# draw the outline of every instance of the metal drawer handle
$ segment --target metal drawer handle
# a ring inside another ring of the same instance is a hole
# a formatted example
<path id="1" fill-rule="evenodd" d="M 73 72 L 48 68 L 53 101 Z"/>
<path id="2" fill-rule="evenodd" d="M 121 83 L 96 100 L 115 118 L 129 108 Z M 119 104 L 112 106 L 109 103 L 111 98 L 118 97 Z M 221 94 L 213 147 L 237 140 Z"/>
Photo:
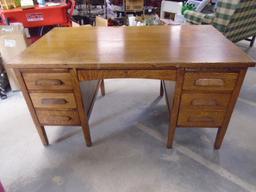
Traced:
<path id="1" fill-rule="evenodd" d="M 213 118 L 208 116 L 199 116 L 201 117 L 196 116 L 192 116 L 188 118 L 188 122 L 215 122 Z"/>
<path id="2" fill-rule="evenodd" d="M 194 106 L 217 106 L 218 104 L 218 103 L 216 99 L 194 99 L 191 101 L 191 105 Z"/>
<path id="3" fill-rule="evenodd" d="M 65 99 L 61 99 L 57 98 L 58 99 L 54 98 L 45 98 L 41 100 L 41 103 L 44 105 L 51 105 L 55 104 L 60 105 L 66 104 L 69 102 Z"/>
<path id="4" fill-rule="evenodd" d="M 222 79 L 210 79 L 206 78 L 208 79 L 204 78 L 206 79 L 201 78 L 203 79 L 198 79 L 195 81 L 195 85 L 198 86 L 224 86 L 224 80 Z"/>
<path id="5" fill-rule="evenodd" d="M 40 80 L 36 80 L 35 85 L 40 86 L 59 86 L 64 84 L 63 81 L 56 79 L 38 79 Z"/>

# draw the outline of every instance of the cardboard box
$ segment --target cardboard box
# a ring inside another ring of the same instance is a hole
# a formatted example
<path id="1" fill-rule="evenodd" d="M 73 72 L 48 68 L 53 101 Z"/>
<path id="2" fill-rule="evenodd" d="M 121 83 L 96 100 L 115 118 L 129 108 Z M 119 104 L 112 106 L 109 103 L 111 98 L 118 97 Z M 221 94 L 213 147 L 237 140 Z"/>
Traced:
<path id="1" fill-rule="evenodd" d="M 143 11 L 144 7 L 144 0 L 127 0 L 125 1 L 126 11 Z"/>
<path id="2" fill-rule="evenodd" d="M 7 65 L 6 63 L 13 58 L 19 54 L 24 50 L 26 49 L 27 45 L 23 26 L 21 25 L 11 25 L 9 26 L 0 26 L 0 51 L 4 66 Z M 7 69 L 5 66 L 6 72 L 7 72 L 11 88 L 14 91 L 19 89 L 18 81 L 17 80 L 14 71 L 11 69 Z"/>

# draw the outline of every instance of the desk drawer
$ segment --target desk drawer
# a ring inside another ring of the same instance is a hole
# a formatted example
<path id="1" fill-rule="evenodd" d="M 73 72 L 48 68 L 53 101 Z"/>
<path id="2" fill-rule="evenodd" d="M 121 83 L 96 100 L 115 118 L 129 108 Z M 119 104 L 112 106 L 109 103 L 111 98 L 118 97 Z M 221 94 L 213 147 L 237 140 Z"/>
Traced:
<path id="1" fill-rule="evenodd" d="M 73 93 L 31 93 L 30 96 L 34 106 L 36 108 L 63 109 L 74 109 L 76 108 L 76 104 L 75 99 Z"/>
<path id="2" fill-rule="evenodd" d="M 223 111 L 208 111 L 190 110 L 181 110 L 179 114 L 178 122 L 178 126 L 198 127 L 217 127 L 221 125 L 223 121 L 225 116 L 225 112 Z"/>
<path id="3" fill-rule="evenodd" d="M 213 94 L 195 93 L 183 93 L 181 99 L 181 109 L 192 109 L 211 110 L 225 110 L 228 104 L 229 104 L 229 100 L 231 96 L 230 94 Z"/>
<path id="4" fill-rule="evenodd" d="M 37 110 L 36 112 L 40 123 L 44 125 L 80 125 L 80 121 L 79 117 L 78 112 L 74 110 L 62 111 L 55 111 L 41 110 Z"/>
<path id="5" fill-rule="evenodd" d="M 29 90 L 72 90 L 73 88 L 71 77 L 72 76 L 68 73 L 30 73 L 26 72 L 28 73 L 23 73 L 23 77 L 26 85 Z"/>
<path id="6" fill-rule="evenodd" d="M 220 91 L 232 91 L 234 88 L 236 84 L 238 77 L 238 73 L 210 73 L 204 72 L 206 73 L 200 72 L 189 72 L 185 74 L 183 89 L 186 90 L 201 90 Z"/>

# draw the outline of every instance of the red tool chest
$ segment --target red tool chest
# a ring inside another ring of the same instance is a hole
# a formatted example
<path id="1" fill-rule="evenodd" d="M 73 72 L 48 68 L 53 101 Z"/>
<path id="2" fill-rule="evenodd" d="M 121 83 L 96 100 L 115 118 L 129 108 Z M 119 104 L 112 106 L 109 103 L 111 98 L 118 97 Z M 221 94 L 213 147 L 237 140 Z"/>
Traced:
<path id="1" fill-rule="evenodd" d="M 52 25 L 70 26 L 71 25 L 70 18 L 67 12 L 68 8 L 70 7 L 66 4 L 60 4 L 62 5 L 54 6 L 50 6 L 42 7 L 36 6 L 35 8 L 27 9 L 23 9 L 19 8 L 8 10 L 2 10 L 0 11 L 2 22 L 3 24 L 7 24 L 7 20 L 8 20 L 12 23 L 13 22 L 19 22 L 23 23 L 24 27 L 29 28 L 34 27 L 38 27 Z"/>

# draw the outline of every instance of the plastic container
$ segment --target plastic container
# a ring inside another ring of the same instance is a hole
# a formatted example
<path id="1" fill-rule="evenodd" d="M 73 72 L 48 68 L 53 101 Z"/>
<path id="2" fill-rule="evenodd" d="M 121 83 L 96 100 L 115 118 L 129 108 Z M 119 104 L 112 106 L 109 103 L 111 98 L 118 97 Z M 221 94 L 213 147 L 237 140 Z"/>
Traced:
<path id="1" fill-rule="evenodd" d="M 44 7 L 46 3 L 45 0 L 37 0 L 38 3 L 40 7 Z"/>

